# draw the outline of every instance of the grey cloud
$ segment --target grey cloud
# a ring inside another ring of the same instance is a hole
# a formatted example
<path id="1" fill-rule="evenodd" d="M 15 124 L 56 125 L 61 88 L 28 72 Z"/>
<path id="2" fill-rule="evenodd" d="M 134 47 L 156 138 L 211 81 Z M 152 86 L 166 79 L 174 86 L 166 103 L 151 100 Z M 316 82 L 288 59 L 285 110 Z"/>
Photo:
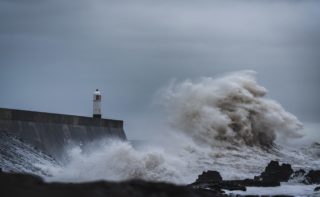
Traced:
<path id="1" fill-rule="evenodd" d="M 137 1 L 78 0 L 65 1 L 61 0 L 31 1 L 8 1 L 0 0 L 0 89 L 1 93 L 0 102 L 1 107 L 12 107 L 45 111 L 87 115 L 91 115 L 91 92 L 97 87 L 101 88 L 105 96 L 104 109 L 106 116 L 128 120 L 128 125 L 132 124 L 133 117 L 143 115 L 156 91 L 173 78 L 180 80 L 205 76 L 214 76 L 227 72 L 244 69 L 252 69 L 258 71 L 259 81 L 270 90 L 270 97 L 276 98 L 282 104 L 301 119 L 309 121 L 319 121 L 320 107 L 317 103 L 320 98 L 319 88 L 320 36 L 320 22 L 319 1 L 245 1 L 181 1 L 150 1 L 145 0 Z"/>

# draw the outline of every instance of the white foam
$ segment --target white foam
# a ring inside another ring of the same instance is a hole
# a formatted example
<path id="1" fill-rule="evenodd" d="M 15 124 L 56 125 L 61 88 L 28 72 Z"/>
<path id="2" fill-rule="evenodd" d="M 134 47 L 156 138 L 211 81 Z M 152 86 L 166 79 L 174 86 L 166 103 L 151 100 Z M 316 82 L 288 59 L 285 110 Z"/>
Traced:
<path id="1" fill-rule="evenodd" d="M 96 142 L 87 147 L 73 147 L 68 150 L 69 161 L 66 165 L 58 167 L 54 166 L 42 166 L 53 176 L 45 178 L 49 181 L 56 181 L 77 182 L 97 180 L 113 180 L 117 181 L 137 178 L 154 181 L 166 181 L 181 184 L 192 183 L 203 170 L 218 170 L 224 179 L 237 179 L 250 178 L 261 173 L 266 165 L 272 160 L 293 164 L 294 169 L 303 168 L 319 168 L 319 157 L 313 153 L 319 151 L 319 147 L 308 148 L 310 144 L 304 144 L 305 148 L 293 146 L 289 148 L 283 144 L 278 144 L 276 149 L 265 149 L 260 146 L 281 142 L 274 139 L 297 137 L 296 133 L 301 127 L 300 122 L 291 114 L 287 112 L 276 102 L 263 97 L 266 93 L 265 89 L 257 84 L 253 73 L 246 71 L 232 74 L 219 79 L 205 78 L 195 82 L 189 80 L 178 84 L 174 83 L 165 90 L 163 95 L 172 123 L 180 132 L 164 126 L 166 130 L 161 138 L 161 129 L 157 128 L 157 144 L 150 140 L 147 145 L 141 146 L 137 149 L 127 142 L 111 140 L 104 140 Z M 231 123 L 236 124 L 239 128 L 232 127 Z"/>
<path id="2" fill-rule="evenodd" d="M 218 141 L 227 141 L 230 143 L 253 145 L 261 145 L 268 146 L 272 144 L 277 137 L 299 137 L 297 131 L 302 128 L 302 125 L 295 116 L 285 111 L 280 104 L 273 100 L 265 98 L 267 91 L 265 88 L 257 84 L 254 71 L 240 71 L 218 79 L 208 78 L 202 78 L 197 81 L 187 80 L 180 83 L 172 83 L 167 89 L 163 91 L 163 103 L 166 107 L 169 113 L 169 118 L 172 125 L 202 143 L 204 142 L 215 146 Z"/>
<path id="3" fill-rule="evenodd" d="M 317 197 L 315 196 L 320 196 L 320 192 L 314 192 L 314 187 L 315 189 L 316 185 L 309 185 L 295 184 L 291 185 L 285 184 L 280 185 L 282 186 L 276 187 L 247 187 L 247 191 L 226 191 L 227 194 L 244 195 L 264 195 L 268 196 L 279 195 L 292 195 L 298 197 L 312 196 Z"/>

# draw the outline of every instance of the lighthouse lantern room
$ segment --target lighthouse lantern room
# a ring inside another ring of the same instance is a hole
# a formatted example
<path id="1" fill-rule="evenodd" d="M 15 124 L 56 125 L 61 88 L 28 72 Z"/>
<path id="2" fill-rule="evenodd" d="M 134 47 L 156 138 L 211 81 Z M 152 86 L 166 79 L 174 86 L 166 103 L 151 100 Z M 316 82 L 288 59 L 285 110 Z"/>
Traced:
<path id="1" fill-rule="evenodd" d="M 96 89 L 96 90 L 93 94 L 93 118 L 101 118 L 101 94 L 99 90 L 100 89 Z"/>

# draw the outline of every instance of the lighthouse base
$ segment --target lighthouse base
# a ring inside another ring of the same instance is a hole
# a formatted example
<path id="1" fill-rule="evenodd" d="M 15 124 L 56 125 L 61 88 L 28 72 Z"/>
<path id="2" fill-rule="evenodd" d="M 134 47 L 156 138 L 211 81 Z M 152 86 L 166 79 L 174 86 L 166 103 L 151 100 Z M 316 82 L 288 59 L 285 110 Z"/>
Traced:
<path id="1" fill-rule="evenodd" d="M 95 114 L 94 113 L 93 118 L 96 118 L 101 119 L 101 114 Z"/>

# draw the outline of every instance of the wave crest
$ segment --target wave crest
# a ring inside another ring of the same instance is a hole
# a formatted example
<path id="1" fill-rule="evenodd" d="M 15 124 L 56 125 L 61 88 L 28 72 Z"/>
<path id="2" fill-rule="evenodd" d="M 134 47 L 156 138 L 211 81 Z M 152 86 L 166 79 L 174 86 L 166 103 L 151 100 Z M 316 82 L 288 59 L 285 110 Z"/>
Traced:
<path id="1" fill-rule="evenodd" d="M 296 117 L 290 113 L 286 112 L 280 104 L 273 100 L 265 98 L 267 90 L 256 82 L 256 73 L 253 71 L 240 71 L 217 79 L 209 78 L 211 77 L 203 78 L 197 81 L 188 80 L 178 83 L 172 82 L 169 86 L 163 93 L 163 102 L 170 113 L 170 121 L 173 126 L 193 137 L 197 141 L 204 142 L 213 145 L 219 142 L 229 142 L 235 144 L 257 145 L 267 147 L 272 146 L 277 136 L 294 137 L 298 136 L 297 131 L 301 129 L 302 125 Z"/>

